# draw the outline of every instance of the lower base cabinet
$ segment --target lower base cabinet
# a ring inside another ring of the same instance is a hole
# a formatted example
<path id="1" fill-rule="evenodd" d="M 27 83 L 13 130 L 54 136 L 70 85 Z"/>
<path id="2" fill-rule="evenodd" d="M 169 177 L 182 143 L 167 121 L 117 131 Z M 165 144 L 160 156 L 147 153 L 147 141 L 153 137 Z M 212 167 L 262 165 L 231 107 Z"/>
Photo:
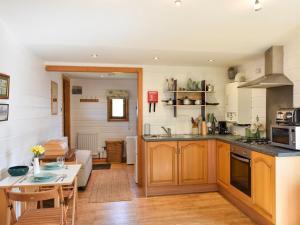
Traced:
<path id="1" fill-rule="evenodd" d="M 178 142 L 179 148 L 179 185 L 194 184 L 198 184 L 207 183 L 208 155 L 208 150 L 207 141 L 195 141 L 191 142 Z"/>
<path id="2" fill-rule="evenodd" d="M 252 171 L 251 169 L 252 175 L 252 202 L 255 209 L 265 217 L 275 223 L 275 158 L 273 157 L 262 154 L 256 152 L 252 152 Z"/>
<path id="3" fill-rule="evenodd" d="M 230 144 L 219 141 L 217 141 L 217 179 L 218 183 L 221 183 L 227 186 L 231 185 L 230 184 Z"/>
<path id="4" fill-rule="evenodd" d="M 177 142 L 150 142 L 147 147 L 147 186 L 156 186 L 177 185 L 178 183 L 178 155 Z"/>
<path id="5" fill-rule="evenodd" d="M 209 146 L 209 141 L 205 140 L 203 141 L 180 141 L 176 142 L 172 141 L 168 142 L 149 142 L 145 144 L 146 158 L 145 163 L 146 167 L 145 182 L 146 195 L 156 195 L 170 193 L 168 194 L 200 192 L 203 187 L 203 191 L 217 191 L 216 179 L 214 174 L 215 170 L 208 173 L 208 168 L 210 163 L 212 163 L 214 168 L 216 163 L 215 141 L 211 141 Z M 208 181 L 208 177 L 210 177 L 210 181 Z"/>

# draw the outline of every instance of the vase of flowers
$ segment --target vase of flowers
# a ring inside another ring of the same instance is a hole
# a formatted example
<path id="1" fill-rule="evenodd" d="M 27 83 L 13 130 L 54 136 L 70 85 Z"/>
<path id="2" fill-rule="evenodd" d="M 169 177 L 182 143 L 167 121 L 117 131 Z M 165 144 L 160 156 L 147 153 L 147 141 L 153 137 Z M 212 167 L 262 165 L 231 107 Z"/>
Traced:
<path id="1" fill-rule="evenodd" d="M 36 145 L 32 147 L 31 150 L 33 152 L 34 156 L 33 167 L 34 171 L 34 175 L 38 174 L 39 173 L 40 173 L 39 156 L 45 152 L 45 150 L 43 146 L 39 145 Z"/>

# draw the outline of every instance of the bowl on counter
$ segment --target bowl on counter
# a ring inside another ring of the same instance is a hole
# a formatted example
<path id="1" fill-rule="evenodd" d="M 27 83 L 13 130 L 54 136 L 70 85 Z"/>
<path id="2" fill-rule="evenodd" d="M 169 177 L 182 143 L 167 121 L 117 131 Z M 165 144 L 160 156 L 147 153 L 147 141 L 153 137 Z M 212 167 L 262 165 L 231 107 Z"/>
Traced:
<path id="1" fill-rule="evenodd" d="M 9 175 L 14 176 L 22 176 L 27 174 L 29 170 L 29 167 L 27 166 L 13 166 L 15 167 L 10 167 L 8 170 Z"/>

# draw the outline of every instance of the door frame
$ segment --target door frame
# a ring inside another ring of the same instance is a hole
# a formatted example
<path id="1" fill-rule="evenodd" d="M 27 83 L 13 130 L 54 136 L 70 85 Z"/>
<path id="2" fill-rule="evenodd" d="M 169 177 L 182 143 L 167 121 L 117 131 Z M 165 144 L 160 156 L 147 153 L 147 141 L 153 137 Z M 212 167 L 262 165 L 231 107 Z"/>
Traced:
<path id="1" fill-rule="evenodd" d="M 137 117 L 137 125 L 138 147 L 138 185 L 141 186 L 143 185 L 143 155 L 142 146 L 143 124 L 143 68 L 135 67 L 113 67 L 91 66 L 75 66 L 53 65 L 46 65 L 44 69 L 48 72 L 86 72 L 113 73 L 113 72 L 137 74 L 137 93 L 138 98 Z"/>
<path id="2" fill-rule="evenodd" d="M 71 114 L 70 97 L 71 93 L 70 88 L 70 80 L 67 76 L 63 75 L 62 76 L 62 99 L 63 117 L 63 124 L 62 131 L 63 135 L 68 137 L 68 141 L 69 149 L 71 146 Z M 68 83 L 69 87 L 69 92 L 65 92 L 65 82 Z M 65 94 L 67 93 L 67 95 Z M 66 107 L 67 105 L 67 109 Z"/>

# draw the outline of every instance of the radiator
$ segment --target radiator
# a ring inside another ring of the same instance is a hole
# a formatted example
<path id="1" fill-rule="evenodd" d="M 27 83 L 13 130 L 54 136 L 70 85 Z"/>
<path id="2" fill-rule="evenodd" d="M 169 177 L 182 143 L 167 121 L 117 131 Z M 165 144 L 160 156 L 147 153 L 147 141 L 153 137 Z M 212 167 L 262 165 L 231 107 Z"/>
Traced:
<path id="1" fill-rule="evenodd" d="M 93 155 L 97 155 L 99 154 L 98 145 L 98 134 L 96 133 L 78 133 L 77 138 L 77 149 L 86 150 L 91 150 L 92 154 Z"/>

